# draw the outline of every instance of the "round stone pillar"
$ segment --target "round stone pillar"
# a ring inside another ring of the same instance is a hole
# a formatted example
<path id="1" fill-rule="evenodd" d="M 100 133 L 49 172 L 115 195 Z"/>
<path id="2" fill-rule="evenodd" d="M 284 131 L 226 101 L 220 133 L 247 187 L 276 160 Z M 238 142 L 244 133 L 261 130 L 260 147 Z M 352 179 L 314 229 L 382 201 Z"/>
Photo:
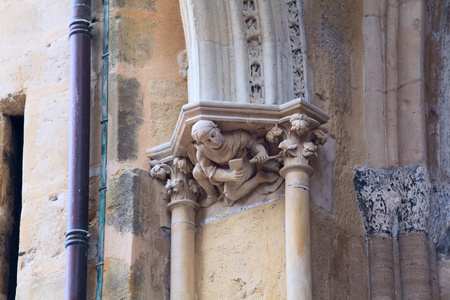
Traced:
<path id="1" fill-rule="evenodd" d="M 298 299 L 306 300 L 312 298 L 311 263 L 310 236 L 310 218 L 309 195 L 309 178 L 312 174 L 313 170 L 310 166 L 303 164 L 291 164 L 284 167 L 280 170 L 280 174 L 285 178 L 285 207 L 286 261 L 287 299 L 291 300 Z"/>
<path id="2" fill-rule="evenodd" d="M 195 214 L 200 204 L 192 200 L 183 199 L 170 202 L 168 206 L 172 213 L 171 228 L 171 271 L 170 294 L 170 299 L 175 300 L 193 300 L 195 292 L 195 267 L 194 263 L 195 251 Z"/>

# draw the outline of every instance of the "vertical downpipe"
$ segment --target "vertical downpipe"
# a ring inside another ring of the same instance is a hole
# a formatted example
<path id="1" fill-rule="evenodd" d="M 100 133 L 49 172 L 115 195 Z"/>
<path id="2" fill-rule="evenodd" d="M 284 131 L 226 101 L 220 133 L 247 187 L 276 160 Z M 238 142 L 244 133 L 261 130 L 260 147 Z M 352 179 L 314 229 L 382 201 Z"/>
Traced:
<path id="1" fill-rule="evenodd" d="M 65 300 L 85 300 L 87 283 L 87 254 L 89 237 L 88 228 L 89 167 L 90 112 L 90 62 L 91 40 L 92 36 L 90 31 L 91 13 L 91 0 L 71 0 L 70 44 L 70 108 L 69 141 L 68 209 L 67 231 L 65 236 L 66 260 Z"/>
<path id="2" fill-rule="evenodd" d="M 103 269 L 104 259 L 103 255 L 104 243 L 105 213 L 106 183 L 107 144 L 108 120 L 108 88 L 109 56 L 109 0 L 104 0 L 103 14 L 104 16 L 103 39 L 103 54 L 102 58 L 103 62 L 102 77 L 102 118 L 101 123 L 102 127 L 101 146 L 100 184 L 99 232 L 98 235 L 98 252 L 97 275 L 97 280 L 96 299 L 101 300 L 102 296 L 103 276 Z"/>

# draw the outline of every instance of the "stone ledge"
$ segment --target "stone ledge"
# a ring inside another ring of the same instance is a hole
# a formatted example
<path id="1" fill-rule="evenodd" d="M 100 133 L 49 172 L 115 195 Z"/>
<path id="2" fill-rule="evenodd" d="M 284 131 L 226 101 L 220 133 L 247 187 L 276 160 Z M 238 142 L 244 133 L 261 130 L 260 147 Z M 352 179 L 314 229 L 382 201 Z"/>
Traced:
<path id="1" fill-rule="evenodd" d="M 299 99 L 295 99 L 280 105 L 272 105 L 230 102 L 204 100 L 184 105 L 181 110 L 176 126 L 175 130 L 170 142 L 161 145 L 147 150 L 149 158 L 158 160 L 162 162 L 170 161 L 174 156 L 182 156 L 187 153 L 186 146 L 193 142 L 190 132 L 193 124 L 200 120 L 211 120 L 218 124 L 221 130 L 226 131 L 241 129 L 263 136 L 271 129 L 273 125 L 289 119 L 292 114 L 299 113 L 305 114 L 317 122 L 317 127 L 327 122 L 329 116 L 324 112 L 304 100 Z"/>

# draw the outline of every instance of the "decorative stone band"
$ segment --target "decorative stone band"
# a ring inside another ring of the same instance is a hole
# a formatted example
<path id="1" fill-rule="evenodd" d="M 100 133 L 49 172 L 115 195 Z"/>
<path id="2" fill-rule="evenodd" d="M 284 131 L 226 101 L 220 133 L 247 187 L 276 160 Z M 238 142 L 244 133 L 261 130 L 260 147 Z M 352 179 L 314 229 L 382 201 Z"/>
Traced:
<path id="1" fill-rule="evenodd" d="M 175 207 L 180 206 L 185 206 L 193 208 L 195 210 L 197 210 L 200 206 L 197 202 L 189 199 L 181 199 L 183 200 L 178 200 L 172 201 L 166 206 L 172 211 Z M 194 224 L 193 224 L 194 226 L 196 225 Z"/>
<path id="2" fill-rule="evenodd" d="M 358 206 L 364 219 L 365 229 L 367 234 L 380 233 L 392 234 L 394 220 L 398 217 L 399 225 L 399 230 L 402 234 L 414 231 L 421 231 L 428 232 L 427 226 L 429 214 L 429 198 L 430 186 L 426 169 L 420 165 L 411 166 L 388 169 L 384 169 L 360 168 L 355 171 L 354 184 Z"/>
<path id="3" fill-rule="evenodd" d="M 256 0 L 243 0 L 243 8 L 244 24 L 249 60 L 249 72 L 250 76 L 249 80 L 250 86 L 250 103 L 264 103 L 264 83 L 262 61 L 262 57 L 261 34 L 258 8 Z"/>
<path id="4" fill-rule="evenodd" d="M 288 172 L 292 169 L 295 169 L 300 170 L 311 176 L 314 172 L 313 168 L 311 166 L 304 164 L 291 164 L 284 167 L 280 170 L 280 176 L 285 177 Z M 301 178 L 299 178 L 297 183 L 296 184 L 300 186 L 306 190 L 309 190 L 309 181 L 306 181 Z"/>
<path id="5" fill-rule="evenodd" d="M 292 63 L 293 83 L 293 88 L 294 96 L 302 99 L 306 99 L 306 74 L 305 69 L 306 59 L 305 38 L 303 32 L 303 25 L 301 4 L 300 1 L 294 0 L 285 0 L 286 13 L 288 20 L 287 24 L 288 28 L 290 46 Z"/>

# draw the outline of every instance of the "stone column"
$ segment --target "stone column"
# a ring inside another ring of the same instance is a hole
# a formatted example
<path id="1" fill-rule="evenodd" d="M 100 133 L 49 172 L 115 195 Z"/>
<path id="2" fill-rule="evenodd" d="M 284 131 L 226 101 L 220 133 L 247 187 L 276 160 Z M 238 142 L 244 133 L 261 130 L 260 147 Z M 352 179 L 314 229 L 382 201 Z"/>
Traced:
<path id="1" fill-rule="evenodd" d="M 358 204 L 362 214 L 368 239 L 369 261 L 371 289 L 371 299 L 390 299 L 401 296 L 395 294 L 393 248 L 392 240 L 394 230 L 393 226 L 394 220 L 398 218 L 398 231 L 400 266 L 400 275 L 402 299 L 431 299 L 430 268 L 429 264 L 427 228 L 429 209 L 429 189 L 428 174 L 423 166 L 417 165 L 390 169 L 382 169 L 360 168 L 355 173 L 354 183 Z"/>
<path id="2" fill-rule="evenodd" d="M 380 233 L 369 236 L 368 241 L 369 270 L 370 274 L 370 291 L 371 299 L 395 299 L 395 277 L 394 268 L 393 245 L 392 234 L 387 234 Z"/>
<path id="3" fill-rule="evenodd" d="M 432 299 L 431 295 L 430 274 L 428 251 L 428 238 L 424 232 L 411 232 L 409 233 L 403 233 L 399 235 L 400 261 L 401 275 L 402 291 L 403 299 Z"/>
<path id="4" fill-rule="evenodd" d="M 196 201 L 184 199 L 180 200 L 171 201 L 168 206 L 172 213 L 171 228 L 171 267 L 170 298 L 174 300 L 177 299 L 186 299 L 193 300 L 195 292 L 194 272 L 195 242 L 195 215 L 199 205 Z"/>
<path id="5" fill-rule="evenodd" d="M 405 166 L 419 163 L 425 165 L 427 160 L 427 150 L 426 139 L 427 135 L 426 114 L 426 106 L 424 92 L 424 65 L 423 61 L 424 55 L 424 24 L 426 23 L 425 14 L 425 0 L 415 0 L 413 1 L 400 1 L 398 11 L 398 111 L 398 135 L 399 155 L 400 165 Z"/>
<path id="6" fill-rule="evenodd" d="M 385 118 L 386 110 L 384 76 L 384 61 L 383 44 L 384 36 L 382 24 L 383 20 L 385 1 L 377 0 L 364 0 L 364 7 L 363 29 L 364 51 L 364 69 L 371 72 L 364 72 L 364 102 L 365 114 L 364 121 L 366 134 L 367 164 L 372 167 L 384 167 L 386 163 L 385 144 L 386 125 Z"/>
<path id="7" fill-rule="evenodd" d="M 287 299 L 312 299 L 311 262 L 310 235 L 309 178 L 313 174 L 313 170 L 309 163 L 310 158 L 315 155 L 319 144 L 323 145 L 327 139 L 325 126 L 320 127 L 317 121 L 303 114 L 295 114 L 290 117 L 289 122 L 282 123 L 282 128 L 275 127 L 265 136 L 270 143 L 283 135 L 284 140 L 278 145 L 282 151 L 284 167 L 280 170 L 280 174 L 285 178 L 285 210 L 286 242 L 286 265 Z"/>
<path id="8" fill-rule="evenodd" d="M 393 244 L 393 225 L 400 199 L 398 188 L 397 173 L 396 169 L 383 169 L 361 168 L 356 170 L 355 174 L 354 183 L 358 204 L 363 218 L 368 240 L 369 272 L 370 288 L 370 299 L 395 299 L 395 274 Z"/>
<path id="9" fill-rule="evenodd" d="M 286 263 L 287 299 L 312 299 L 311 266 L 310 234 L 309 179 L 313 172 L 313 170 L 310 166 L 303 164 L 290 164 L 281 169 L 280 173 L 285 179 L 285 205 Z"/>
<path id="10" fill-rule="evenodd" d="M 424 167 L 415 165 L 402 168 L 403 172 L 401 203 L 399 209 L 399 243 L 400 263 L 402 290 L 402 295 L 403 299 L 431 299 L 430 268 L 428 250 L 429 246 L 427 232 L 428 234 L 429 196 L 429 188 L 428 175 Z"/>
<path id="11" fill-rule="evenodd" d="M 170 200 L 168 207 L 171 212 L 171 252 L 170 299 L 175 300 L 193 300 L 195 296 L 195 221 L 196 210 L 201 206 L 197 202 L 197 195 L 199 188 L 192 176 L 192 165 L 187 157 L 176 157 L 170 161 L 163 163 L 156 161 L 151 162 L 153 166 L 150 173 L 151 177 L 155 179 L 166 180 L 166 185 L 167 195 Z"/>

